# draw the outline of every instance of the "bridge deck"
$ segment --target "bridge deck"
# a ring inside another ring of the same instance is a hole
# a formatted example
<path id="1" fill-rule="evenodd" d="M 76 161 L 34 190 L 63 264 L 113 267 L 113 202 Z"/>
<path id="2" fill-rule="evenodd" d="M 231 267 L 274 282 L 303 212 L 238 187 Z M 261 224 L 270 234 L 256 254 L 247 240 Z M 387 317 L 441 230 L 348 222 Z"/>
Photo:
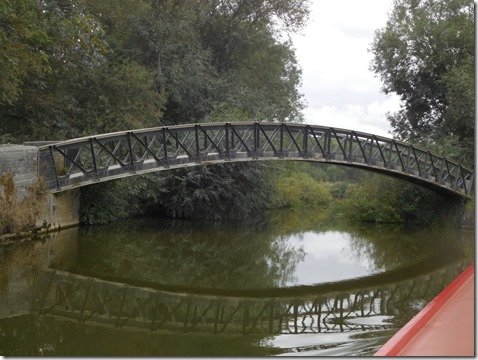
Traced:
<path id="1" fill-rule="evenodd" d="M 475 356 L 474 343 L 475 338 L 474 323 L 475 316 L 474 307 L 474 264 L 472 264 L 459 276 L 428 305 L 398 332 L 374 355 L 376 356 Z"/>

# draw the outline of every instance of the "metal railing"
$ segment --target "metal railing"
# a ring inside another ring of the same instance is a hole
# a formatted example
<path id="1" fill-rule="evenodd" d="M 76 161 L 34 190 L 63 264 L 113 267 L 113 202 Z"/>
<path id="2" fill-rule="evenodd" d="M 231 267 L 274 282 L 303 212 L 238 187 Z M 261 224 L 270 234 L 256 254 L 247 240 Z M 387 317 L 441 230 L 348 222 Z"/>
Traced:
<path id="1" fill-rule="evenodd" d="M 303 160 L 360 167 L 405 179 L 439 191 L 449 192 L 467 198 L 473 193 L 474 173 L 457 162 L 411 145 L 391 139 L 361 132 L 313 125 L 273 123 L 214 123 L 210 124 L 196 124 L 145 129 L 105 134 L 54 143 L 39 148 L 39 173 L 50 192 L 57 192 L 98 182 L 134 175 L 182 167 L 240 161 L 269 160 Z"/>

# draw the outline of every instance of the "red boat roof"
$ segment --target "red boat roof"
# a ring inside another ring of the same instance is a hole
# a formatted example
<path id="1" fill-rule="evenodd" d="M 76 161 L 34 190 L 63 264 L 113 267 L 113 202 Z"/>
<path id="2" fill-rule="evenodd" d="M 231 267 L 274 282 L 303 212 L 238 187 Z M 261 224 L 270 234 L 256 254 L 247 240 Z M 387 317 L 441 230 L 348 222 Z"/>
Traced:
<path id="1" fill-rule="evenodd" d="M 474 324 L 475 316 L 474 305 L 475 301 L 474 280 L 474 262 L 420 312 L 413 318 L 386 343 L 374 356 L 475 356 L 475 329 Z"/>

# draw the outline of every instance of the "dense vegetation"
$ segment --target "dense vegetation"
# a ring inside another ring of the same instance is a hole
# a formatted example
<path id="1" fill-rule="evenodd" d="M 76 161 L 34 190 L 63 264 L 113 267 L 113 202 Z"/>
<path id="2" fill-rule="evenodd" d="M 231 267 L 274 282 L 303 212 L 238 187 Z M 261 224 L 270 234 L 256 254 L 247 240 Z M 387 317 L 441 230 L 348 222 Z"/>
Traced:
<path id="1" fill-rule="evenodd" d="M 292 210 L 299 209 L 303 214 L 309 208 L 332 208 L 335 213 L 357 222 L 389 223 L 428 224 L 434 223 L 438 219 L 459 217 L 462 209 L 459 200 L 455 202 L 451 199 L 443 197 L 433 192 L 409 183 L 379 174 L 372 174 L 368 171 L 354 168 L 342 168 L 334 165 L 304 164 L 291 163 L 283 166 L 276 179 L 277 188 L 278 204 Z"/>
<path id="2" fill-rule="evenodd" d="M 253 0 L 232 1 L 154 0 L 12 0 L 1 3 L 0 10 L 0 73 L 0 129 L 4 138 L 21 140 L 58 140 L 105 132 L 158 125 L 220 120 L 301 120 L 302 99 L 297 90 L 301 73 L 288 35 L 301 28 L 308 16 L 307 0 L 283 1 Z"/>
<path id="3" fill-rule="evenodd" d="M 171 124 L 223 121 L 302 121 L 303 98 L 298 92 L 301 76 L 289 35 L 303 27 L 308 17 L 308 0 L 281 1 L 255 0 L 230 1 L 156 0 L 11 0 L 0 5 L 0 72 L 7 75 L 0 78 L 0 142 L 21 142 L 27 140 L 58 140 L 105 132 Z M 210 218 L 244 214 L 246 209 L 266 207 L 269 201 L 267 166 L 232 165 L 213 168 L 200 168 L 142 177 L 116 184 L 110 183 L 84 189 L 84 220 L 89 222 L 96 216 L 100 222 L 112 220 L 115 213 L 121 217 L 141 213 L 143 204 L 151 205 L 155 210 L 174 216 L 190 216 L 195 213 Z"/>
<path id="4" fill-rule="evenodd" d="M 371 48 L 374 57 L 370 67 L 382 80 L 384 93 L 397 93 L 401 99 L 401 110 L 387 115 L 396 138 L 416 144 L 458 160 L 467 167 L 474 168 L 475 105 L 474 82 L 475 77 L 474 4 L 471 0 L 395 0 L 393 9 L 384 28 L 377 30 Z M 349 209 L 356 208 L 352 216 L 360 220 L 390 218 L 402 218 L 407 221 L 419 219 L 426 222 L 437 215 L 438 209 L 448 207 L 452 212 L 457 211 L 456 204 L 447 203 L 445 199 L 423 192 L 412 186 L 377 178 L 364 183 L 353 193 L 348 201 Z M 364 202 L 364 197 L 370 200 Z"/>

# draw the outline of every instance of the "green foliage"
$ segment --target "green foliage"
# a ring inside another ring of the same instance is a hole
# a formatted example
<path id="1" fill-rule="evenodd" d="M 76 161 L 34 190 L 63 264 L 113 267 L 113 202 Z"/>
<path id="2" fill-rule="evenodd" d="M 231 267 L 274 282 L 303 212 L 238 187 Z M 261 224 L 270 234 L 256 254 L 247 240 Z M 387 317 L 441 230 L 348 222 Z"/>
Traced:
<path id="1" fill-rule="evenodd" d="M 244 113 L 249 121 L 261 121 L 265 119 L 271 121 L 287 121 L 300 122 L 304 119 L 301 111 L 304 107 L 302 96 L 298 91 L 301 81 L 301 71 L 298 65 L 290 42 L 278 43 L 271 32 L 261 28 L 249 39 L 248 46 L 242 49 L 241 56 L 241 66 L 235 69 L 228 69 L 226 81 L 221 88 L 223 99 L 215 106 L 210 118 L 218 117 L 223 111 L 232 111 Z"/>
<path id="2" fill-rule="evenodd" d="M 350 185 L 350 183 L 348 182 L 343 181 L 339 182 L 335 182 L 330 184 L 330 192 L 333 197 L 333 198 L 340 199 L 344 198 L 345 195 Z"/>
<path id="3" fill-rule="evenodd" d="M 165 215 L 177 218 L 202 218 L 214 220 L 254 218 L 272 203 L 273 193 L 268 177 L 268 165 L 263 163 L 237 163 L 235 164 L 228 164 L 198 167 L 193 170 L 180 169 L 167 173 L 161 174 L 164 181 L 164 191 L 159 199 L 157 210 Z"/>
<path id="4" fill-rule="evenodd" d="M 327 186 L 323 183 L 316 181 L 308 173 L 296 173 L 289 177 L 285 177 L 279 178 L 276 182 L 276 186 L 279 194 L 278 195 L 284 205 L 291 208 L 306 207 L 323 207 L 329 204 L 332 200 L 332 196 Z"/>
<path id="5" fill-rule="evenodd" d="M 8 0 L 1 3 L 0 8 L 0 75 L 0 106 L 12 103 L 22 95 L 22 90 L 25 81 L 28 76 L 42 76 L 51 70 L 48 60 L 48 56 L 43 49 L 48 42 L 48 37 L 46 33 L 42 28 L 39 13 L 35 7 L 35 0 Z"/>
<path id="6" fill-rule="evenodd" d="M 383 80 L 383 92 L 388 93 L 396 92 L 402 100 L 402 109 L 388 117 L 396 134 L 400 139 L 427 144 L 443 144 L 451 141 L 459 145 L 451 155 L 473 167 L 474 145 L 474 3 L 470 0 L 397 0 L 385 28 L 378 30 L 371 48 L 374 57 L 370 67 Z"/>
<path id="7" fill-rule="evenodd" d="M 106 64 L 98 68 L 88 81 L 88 97 L 82 96 L 82 112 L 81 117 L 76 117 L 75 128 L 79 130 L 77 134 L 86 133 L 100 133 L 145 127 L 159 126 L 162 114 L 158 106 L 162 101 L 160 94 L 156 91 L 153 72 L 133 61 L 124 60 L 121 64 Z"/>
<path id="8" fill-rule="evenodd" d="M 11 0 L 0 6 L 0 69 L 3 75 L 0 81 L 0 123 L 3 130 L 21 140 L 58 140 L 97 133 L 169 124 L 216 121 L 224 114 L 243 114 L 240 120 L 300 120 L 303 104 L 298 89 L 301 74 L 290 42 L 281 40 L 276 31 L 281 28 L 288 33 L 298 30 L 307 18 L 308 8 L 306 0 L 271 2 L 264 0 L 241 4 L 230 1 L 220 2 L 175 1 L 157 2 L 124 0 L 116 1 L 75 0 L 71 1 L 49 0 L 38 2 L 27 0 Z"/>
<path id="9" fill-rule="evenodd" d="M 160 177 L 152 175 L 138 177 L 121 179 L 104 183 L 94 184 L 87 187 L 81 188 L 81 208 L 80 219 L 81 223 L 91 225 L 104 224 L 116 221 L 120 219 L 142 215 L 146 214 L 154 209 L 156 203 L 162 191 L 163 183 Z"/>
<path id="10" fill-rule="evenodd" d="M 254 164 L 250 163 L 246 164 L 239 163 L 209 166 L 203 166 L 192 169 L 181 169 L 129 178 L 89 186 L 81 189 L 81 201 L 82 207 L 81 222 L 87 224 L 103 224 L 115 221 L 119 219 L 142 215 L 149 213 L 157 213 L 174 218 L 199 218 L 220 221 L 230 219 L 256 218 L 262 212 L 273 202 L 274 196 L 273 190 L 269 185 L 267 165 L 262 163 Z"/>
<path id="11" fill-rule="evenodd" d="M 360 180 L 364 173 L 368 173 L 367 171 L 351 167 L 322 163 L 298 161 L 280 161 L 275 163 L 275 168 L 277 172 L 277 176 L 290 176 L 298 172 L 306 173 L 313 177 L 316 181 L 331 182 L 331 183 L 338 182 L 355 182 Z"/>
<path id="12" fill-rule="evenodd" d="M 242 120 L 300 121 L 303 102 L 298 90 L 301 74 L 291 42 L 280 35 L 295 32 L 304 25 L 308 15 L 307 0 L 281 1 L 257 0 L 247 2 L 178 0 L 164 1 L 107 0 L 103 1 L 85 0 L 10 0 L 0 7 L 0 44 L 4 50 L 0 55 L 0 69 L 5 76 L 0 79 L 0 120 L 2 141 L 17 140 L 59 140 L 106 132 L 170 124 L 210 121 Z M 268 206 L 271 198 L 267 166 L 247 164 L 185 170 L 138 179 L 106 183 L 88 187 L 83 192 L 83 223 L 105 222 L 142 213 L 143 206 L 176 217 L 203 217 L 219 219 L 230 217 L 244 217 Z"/>
<path id="13" fill-rule="evenodd" d="M 446 199 L 433 192 L 406 182 L 381 175 L 374 175 L 368 174 L 360 183 L 349 187 L 341 204 L 341 207 L 345 215 L 352 220 L 361 222 L 392 223 L 427 224 L 432 223 L 448 209 L 450 204 L 448 204 Z"/>

